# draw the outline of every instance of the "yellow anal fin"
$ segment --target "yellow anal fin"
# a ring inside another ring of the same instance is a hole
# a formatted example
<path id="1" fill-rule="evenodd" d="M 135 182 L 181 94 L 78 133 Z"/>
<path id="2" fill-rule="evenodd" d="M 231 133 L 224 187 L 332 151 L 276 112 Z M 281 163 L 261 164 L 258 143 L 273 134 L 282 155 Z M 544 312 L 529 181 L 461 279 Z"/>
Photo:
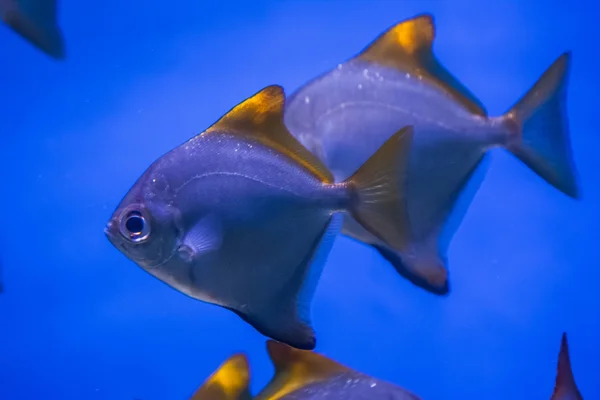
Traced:
<path id="1" fill-rule="evenodd" d="M 423 78 L 434 84 L 463 105 L 467 109 L 476 115 L 487 116 L 487 112 L 481 102 L 441 64 L 434 55 L 432 47 L 435 36 L 435 27 L 433 17 L 428 14 L 420 14 L 397 24 L 383 33 L 366 47 L 357 57 L 359 59 L 398 69 Z"/>
<path id="2" fill-rule="evenodd" d="M 278 85 L 270 85 L 238 104 L 204 132 L 203 135 L 215 132 L 224 132 L 253 138 L 281 152 L 299 163 L 324 183 L 333 183 L 333 176 L 326 166 L 314 155 L 308 150 L 289 132 L 283 121 L 283 116 L 285 100 L 285 94 L 283 88 Z"/>

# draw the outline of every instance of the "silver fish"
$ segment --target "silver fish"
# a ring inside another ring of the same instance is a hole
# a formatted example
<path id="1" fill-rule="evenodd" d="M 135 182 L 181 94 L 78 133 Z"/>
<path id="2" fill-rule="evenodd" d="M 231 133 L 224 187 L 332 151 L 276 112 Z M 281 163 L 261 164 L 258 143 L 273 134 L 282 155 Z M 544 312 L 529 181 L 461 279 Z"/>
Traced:
<path id="1" fill-rule="evenodd" d="M 551 399 L 552 400 L 584 400 L 576 384 L 572 370 L 566 333 L 563 333 L 558 359 L 555 386 Z"/>
<path id="2" fill-rule="evenodd" d="M 57 0 L 0 0 L 0 18 L 17 33 L 29 42 L 48 55 L 56 59 L 61 60 L 66 57 L 63 35 L 57 21 Z"/>
<path id="3" fill-rule="evenodd" d="M 580 196 L 576 172 L 572 157 L 566 108 L 567 80 L 571 56 L 569 52 L 560 56 L 529 91 L 505 115 L 490 118 L 480 102 L 439 63 L 432 50 L 435 33 L 432 15 L 421 14 L 402 22 L 387 30 L 356 56 L 306 84 L 290 96 L 285 113 L 285 123 L 292 134 L 327 165 L 337 179 L 345 179 L 401 126 L 414 125 L 415 135 L 409 162 L 407 196 L 411 242 L 408 251 L 397 252 L 363 229 L 351 216 L 345 219 L 343 229 L 345 235 L 375 247 L 405 278 L 435 294 L 444 295 L 449 292 L 446 254 L 448 245 L 483 178 L 487 151 L 498 146 L 505 148 L 558 190 L 573 198 Z"/>
<path id="4" fill-rule="evenodd" d="M 290 134 L 283 123 L 284 90 L 273 84 L 236 106 L 207 130 L 162 156 L 149 167 L 125 196 L 110 219 L 105 231 L 110 241 L 129 258 L 151 274 L 177 290 L 196 299 L 222 306 L 235 312 L 262 334 L 299 348 L 313 349 L 316 341 L 310 318 L 310 304 L 324 263 L 341 224 L 343 212 L 350 212 L 370 232 L 393 248 L 402 249 L 405 244 L 406 216 L 403 187 L 412 130 L 408 127 L 396 133 L 347 181 L 336 183 L 328 169 Z"/>
<path id="5" fill-rule="evenodd" d="M 274 341 L 267 341 L 267 350 L 275 369 L 275 374 L 262 391 L 256 395 L 255 400 L 336 400 L 340 399 L 349 400 L 421 400 L 418 396 L 392 383 L 374 378 L 345 366 L 325 356 L 315 352 L 295 349 Z"/>

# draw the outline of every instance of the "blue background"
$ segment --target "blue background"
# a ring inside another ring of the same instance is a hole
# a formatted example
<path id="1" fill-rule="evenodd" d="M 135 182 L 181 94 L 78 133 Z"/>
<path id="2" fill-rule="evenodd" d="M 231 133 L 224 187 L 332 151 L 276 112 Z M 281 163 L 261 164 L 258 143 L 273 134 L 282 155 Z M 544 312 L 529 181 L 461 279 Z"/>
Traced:
<path id="1" fill-rule="evenodd" d="M 273 372 L 264 350 L 264 338 L 231 312 L 187 298 L 148 275 L 113 248 L 103 234 L 104 224 L 125 192 L 153 160 L 211 124 L 233 105 L 270 83 L 282 84 L 289 94 L 308 80 L 355 54 L 387 27 L 416 13 L 431 12 L 436 17 L 438 35 L 434 48 L 441 60 L 496 116 L 513 104 L 564 50 L 574 50 L 568 104 L 574 151 L 583 189 L 584 201 L 574 202 L 553 189 L 505 151 L 493 150 L 491 169 L 449 249 L 452 294 L 447 298 L 434 297 L 405 282 L 374 250 L 342 237 L 337 239 L 313 302 L 313 316 L 318 338 L 317 350 L 361 371 L 400 384 L 424 398 L 549 399 L 553 386 L 561 331 L 568 331 L 576 379 L 585 398 L 600 398 L 600 296 L 598 183 L 600 134 L 598 41 L 600 8 L 595 1 L 358 1 L 291 1 L 209 2 L 174 0 L 157 2 L 107 0 L 93 3 L 64 0 L 59 15 L 67 40 L 68 61 L 56 63 L 0 25 L 0 176 L 2 221 L 0 231 L 6 293 L 0 296 L 0 399 L 186 399 L 220 362 L 237 350 L 248 352 L 253 369 L 253 390 L 258 390 Z"/>

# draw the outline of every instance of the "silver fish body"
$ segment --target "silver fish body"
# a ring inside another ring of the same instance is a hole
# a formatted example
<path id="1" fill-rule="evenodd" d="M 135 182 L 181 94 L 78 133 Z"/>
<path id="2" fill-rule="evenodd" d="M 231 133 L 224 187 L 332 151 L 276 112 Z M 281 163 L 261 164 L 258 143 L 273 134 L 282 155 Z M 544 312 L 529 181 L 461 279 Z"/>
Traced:
<path id="1" fill-rule="evenodd" d="M 167 282 L 177 286 L 179 290 L 195 298 L 218 303 L 238 309 L 252 304 L 257 308 L 269 307 L 271 294 L 263 285 L 284 285 L 295 271 L 275 268 L 278 262 L 297 266 L 314 243 L 316 232 L 323 231 L 331 218 L 333 211 L 341 206 L 346 199 L 344 187 L 326 186 L 284 157 L 276 157 L 273 150 L 255 141 L 246 140 L 224 134 L 219 136 L 200 136 L 162 157 L 144 176 L 140 191 L 151 195 L 143 201 L 153 216 L 161 215 L 159 222 L 169 221 L 156 228 L 177 231 L 176 242 L 164 241 L 166 249 L 178 249 L 185 244 L 186 234 L 201 227 L 205 245 L 219 247 L 218 253 L 199 254 L 194 263 L 188 263 L 187 247 L 181 248 L 181 254 L 162 249 L 155 259 L 143 258 L 141 262 L 150 273 Z M 247 285 L 249 277 L 260 285 Z"/>
<path id="2" fill-rule="evenodd" d="M 327 165 L 337 179 L 344 179 L 363 163 L 394 131 L 395 126 L 405 124 L 414 126 L 415 135 L 409 160 L 408 180 L 406 192 L 412 243 L 405 252 L 397 253 L 362 229 L 351 217 L 345 218 L 343 232 L 351 237 L 374 246 L 408 279 L 434 293 L 445 294 L 449 291 L 446 263 L 446 248 L 483 178 L 486 164 L 481 165 L 488 150 L 495 147 L 507 148 L 549 182 L 571 197 L 577 197 L 578 193 L 566 122 L 565 100 L 566 80 L 570 58 L 568 53 L 560 57 L 525 97 L 503 116 L 489 118 L 477 99 L 441 66 L 431 52 L 434 30 L 432 17 L 421 15 L 398 24 L 383 34 L 360 54 L 303 86 L 290 96 L 285 115 L 285 124 L 295 136 Z"/>
<path id="3" fill-rule="evenodd" d="M 255 400 L 336 400 L 340 399 L 357 400 L 419 400 L 420 398 L 407 390 L 389 382 L 377 379 L 343 365 L 325 355 L 312 351 L 299 350 L 273 341 L 267 341 L 267 350 L 274 367 L 274 375 L 264 388 L 255 396 Z"/>
<path id="4" fill-rule="evenodd" d="M 315 340 L 309 317 L 309 305 L 324 263 L 341 224 L 341 212 L 364 209 L 367 216 L 381 212 L 403 212 L 391 201 L 383 202 L 383 207 L 372 201 L 398 195 L 394 190 L 373 196 L 369 181 L 358 170 L 356 180 L 335 183 L 329 172 L 287 132 L 283 124 L 283 91 L 278 87 L 269 87 L 236 107 L 208 130 L 169 152 L 153 163 L 124 198 L 109 221 L 106 232 L 111 242 L 132 260 L 152 275 L 188 296 L 233 310 L 261 333 L 300 348 L 314 348 Z M 401 220 L 396 223 L 387 222 L 390 241 L 400 243 Z M 381 172 L 367 163 L 367 170 L 373 174 L 373 185 L 381 186 Z M 405 147 L 391 140 L 390 145 L 400 151 Z M 390 156 L 390 162 L 397 166 L 396 160 Z"/>
<path id="5" fill-rule="evenodd" d="M 419 397 L 404 389 L 398 386 L 388 382 L 379 380 L 355 371 L 349 371 L 331 377 L 324 381 L 312 383 L 281 397 L 281 400 L 391 400 L 421 400 Z"/>
<path id="6" fill-rule="evenodd" d="M 298 274 L 303 274 L 307 255 L 313 254 L 327 232 L 334 212 L 346 200 L 344 187 L 325 186 L 285 158 L 274 156 L 273 151 L 257 142 L 247 141 L 227 135 L 198 137 L 169 153 L 149 169 L 138 187 L 145 198 L 140 202 L 129 203 L 122 214 L 143 208 L 152 220 L 153 236 L 160 235 L 160 245 L 151 244 L 156 251 L 155 256 L 147 258 L 147 251 L 134 244 L 128 254 L 141 250 L 143 256 L 131 258 L 154 276 L 185 294 L 197 299 L 227 307 L 248 318 L 258 321 L 265 314 L 282 326 L 289 315 L 295 315 L 292 301 L 282 301 L 281 297 L 297 294 L 303 281 Z M 261 332 L 269 332 L 275 328 L 254 323 Z"/>
<path id="7" fill-rule="evenodd" d="M 393 133 L 393 126 L 401 122 L 418 127 L 418 132 L 415 136 L 410 159 L 409 191 L 408 204 L 412 231 L 416 241 L 425 244 L 438 227 L 448 199 L 490 147 L 507 143 L 512 135 L 510 128 L 501 120 L 484 118 L 471 114 L 457 103 L 449 101 L 445 95 L 416 76 L 357 60 L 344 64 L 330 74 L 305 87 L 291 97 L 287 111 L 286 124 L 292 132 L 297 132 L 299 140 L 316 152 L 331 169 L 337 179 L 344 179 L 363 163 Z M 315 122 L 311 127 L 304 122 Z"/>

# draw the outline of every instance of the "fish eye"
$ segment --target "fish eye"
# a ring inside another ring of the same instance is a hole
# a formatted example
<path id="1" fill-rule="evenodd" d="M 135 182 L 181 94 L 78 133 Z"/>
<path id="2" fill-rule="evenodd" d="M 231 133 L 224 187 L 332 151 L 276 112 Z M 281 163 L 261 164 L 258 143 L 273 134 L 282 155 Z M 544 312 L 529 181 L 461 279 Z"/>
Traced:
<path id="1" fill-rule="evenodd" d="M 145 240 L 149 237 L 150 233 L 150 225 L 141 212 L 137 211 L 131 211 L 125 215 L 121 222 L 121 234 L 125 237 L 131 241 L 135 243 L 141 242 Z"/>

